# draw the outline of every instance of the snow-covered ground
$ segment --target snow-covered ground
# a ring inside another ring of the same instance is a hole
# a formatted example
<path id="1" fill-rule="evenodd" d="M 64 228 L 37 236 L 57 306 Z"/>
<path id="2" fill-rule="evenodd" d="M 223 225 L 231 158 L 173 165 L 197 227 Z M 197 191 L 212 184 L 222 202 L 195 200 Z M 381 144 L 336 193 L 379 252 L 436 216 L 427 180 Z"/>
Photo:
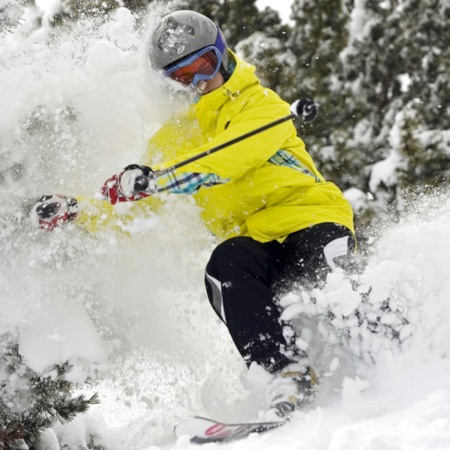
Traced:
<path id="1" fill-rule="evenodd" d="M 70 379 L 80 383 L 89 375 L 95 382 L 80 389 L 85 393 L 98 392 L 101 403 L 71 423 L 54 428 L 62 444 L 77 450 L 90 434 L 96 435 L 96 441 L 111 450 L 190 449 L 186 438 L 173 439 L 171 426 L 182 417 L 199 414 L 227 421 L 254 419 L 261 408 L 261 398 L 248 387 L 254 384 L 224 328 L 209 307 L 203 287 L 203 268 L 215 243 L 202 226 L 195 205 L 187 198 L 169 196 L 161 213 L 136 222 L 129 236 L 104 235 L 91 236 L 72 228 L 47 234 L 32 229 L 23 218 L 27 207 L 42 193 L 92 196 L 106 178 L 128 163 L 137 162 L 147 138 L 178 105 L 160 90 L 160 80 L 148 71 L 145 55 L 145 39 L 152 20 L 140 27 L 127 9 L 119 9 L 108 23 L 81 22 L 71 34 L 62 33 L 49 43 L 45 30 L 31 31 L 31 11 L 18 29 L 0 35 L 0 166 L 2 197 L 0 208 L 0 329 L 17 333 L 21 350 L 31 368 L 42 373 L 50 365 L 68 360 L 75 364 Z M 386 224 L 373 233 L 372 251 L 358 280 L 362 292 L 370 286 L 369 305 L 376 305 L 388 297 L 407 315 L 412 333 L 401 350 L 377 335 L 354 336 L 345 344 L 327 323 L 318 323 L 326 309 L 345 313 L 358 304 L 347 278 L 337 271 L 322 291 L 314 293 L 316 304 L 298 289 L 282 300 L 287 313 L 297 322 L 303 310 L 303 345 L 309 345 L 323 381 L 318 398 L 308 411 L 297 413 L 293 421 L 281 429 L 228 445 L 210 445 L 205 448 L 256 449 L 450 449 L 450 326 L 450 202 L 446 192 L 413 200 L 410 213 L 399 223 Z M 51 433 L 47 435 L 46 449 L 58 448 Z M 354 326 L 341 321 L 334 324 L 356 333 Z M 369 364 L 369 354 L 377 364 Z"/>

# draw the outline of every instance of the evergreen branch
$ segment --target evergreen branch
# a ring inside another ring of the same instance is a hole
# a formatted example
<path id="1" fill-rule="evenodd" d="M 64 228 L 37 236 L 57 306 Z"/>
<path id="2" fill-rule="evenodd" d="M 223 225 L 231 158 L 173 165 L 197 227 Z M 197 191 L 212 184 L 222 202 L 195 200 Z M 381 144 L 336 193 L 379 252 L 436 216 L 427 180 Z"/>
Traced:
<path id="1" fill-rule="evenodd" d="M 73 367 L 67 362 L 49 368 L 47 374 L 39 374 L 26 365 L 25 361 L 20 354 L 18 346 L 8 342 L 0 356 L 0 369 L 11 375 L 15 374 L 15 384 L 11 385 L 10 379 L 3 380 L 0 389 L 0 448 L 8 448 L 22 439 L 27 443 L 38 442 L 44 430 L 53 426 L 58 419 L 63 423 L 71 421 L 77 414 L 86 412 L 90 406 L 99 403 L 99 398 L 96 393 L 89 398 L 83 395 L 73 397 L 74 385 L 65 378 L 66 374 Z M 14 403 L 14 410 L 9 406 Z M 19 378 L 21 383 L 16 383 Z M 56 374 L 51 377 L 50 373 Z"/>

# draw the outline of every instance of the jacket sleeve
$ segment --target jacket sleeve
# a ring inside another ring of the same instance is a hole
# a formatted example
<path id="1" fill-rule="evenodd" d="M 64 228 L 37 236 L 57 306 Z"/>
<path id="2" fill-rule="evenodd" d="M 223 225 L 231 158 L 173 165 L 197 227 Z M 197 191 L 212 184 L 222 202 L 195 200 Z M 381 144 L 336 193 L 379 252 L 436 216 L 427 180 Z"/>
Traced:
<path id="1" fill-rule="evenodd" d="M 148 197 L 137 202 L 122 203 L 112 206 L 105 200 L 96 199 L 87 197 L 77 197 L 79 210 L 75 221 L 76 225 L 93 234 L 104 231 L 130 232 L 134 229 L 134 225 L 140 221 L 149 217 L 153 213 L 157 213 L 163 202 L 155 197 Z"/>
<path id="2" fill-rule="evenodd" d="M 152 211 L 157 212 L 163 201 L 153 197 L 149 197 L 136 202 L 124 203 L 113 206 L 104 200 L 79 196 L 77 200 L 79 205 L 79 212 L 76 220 L 76 224 L 89 232 L 95 233 L 108 230 L 122 231 L 128 231 L 136 219 L 147 217 Z M 195 149 L 204 142 L 202 135 L 195 119 L 195 112 L 191 108 L 166 123 L 149 139 L 147 151 L 141 159 L 141 164 L 150 165 L 156 158 L 164 161 L 175 157 L 186 149 Z M 166 189 L 160 191 L 176 192 L 176 190 Z M 166 180 L 169 185 L 174 180 Z M 182 186 L 179 189 L 190 189 Z M 183 193 L 192 193 L 186 191 Z"/>
<path id="3" fill-rule="evenodd" d="M 252 168 L 259 167 L 270 159 L 278 150 L 284 146 L 289 138 L 296 136 L 295 128 L 290 120 L 262 132 L 258 133 L 241 141 L 180 168 L 174 172 L 174 177 L 179 177 L 186 173 L 214 174 L 223 180 L 240 177 Z M 154 166 L 154 169 L 169 167 L 181 161 L 225 143 L 289 114 L 289 105 L 283 101 L 274 93 L 268 91 L 257 98 L 251 98 L 244 107 L 240 113 L 231 118 L 226 129 L 220 132 L 208 142 L 169 161 L 164 164 Z"/>

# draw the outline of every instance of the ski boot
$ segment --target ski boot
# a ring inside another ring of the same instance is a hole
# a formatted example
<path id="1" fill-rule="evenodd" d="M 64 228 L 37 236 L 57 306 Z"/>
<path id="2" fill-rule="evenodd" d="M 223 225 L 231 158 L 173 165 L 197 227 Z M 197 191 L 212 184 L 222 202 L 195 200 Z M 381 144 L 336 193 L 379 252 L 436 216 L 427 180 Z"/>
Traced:
<path id="1" fill-rule="evenodd" d="M 287 366 L 279 372 L 275 374 L 267 389 L 266 401 L 269 414 L 273 413 L 279 418 L 287 421 L 294 411 L 302 408 L 310 404 L 313 400 L 315 395 L 317 383 L 317 378 L 313 370 L 309 367 L 303 367 L 299 364 L 295 363 Z"/>

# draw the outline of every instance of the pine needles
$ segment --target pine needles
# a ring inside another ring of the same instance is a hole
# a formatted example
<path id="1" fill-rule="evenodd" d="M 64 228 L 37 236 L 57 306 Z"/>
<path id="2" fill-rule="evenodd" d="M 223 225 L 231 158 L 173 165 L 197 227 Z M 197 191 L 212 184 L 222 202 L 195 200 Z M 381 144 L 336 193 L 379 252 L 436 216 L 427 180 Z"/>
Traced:
<path id="1" fill-rule="evenodd" d="M 73 396 L 75 386 L 65 378 L 71 367 L 68 362 L 51 367 L 45 374 L 38 374 L 26 365 L 17 345 L 11 345 L 0 358 L 0 449 L 9 448 L 21 440 L 30 443 L 38 442 L 41 434 L 46 428 L 51 428 L 57 420 L 63 423 L 73 420 L 76 415 L 87 411 L 90 406 L 100 402 L 97 393 L 87 399 L 84 395 Z"/>

